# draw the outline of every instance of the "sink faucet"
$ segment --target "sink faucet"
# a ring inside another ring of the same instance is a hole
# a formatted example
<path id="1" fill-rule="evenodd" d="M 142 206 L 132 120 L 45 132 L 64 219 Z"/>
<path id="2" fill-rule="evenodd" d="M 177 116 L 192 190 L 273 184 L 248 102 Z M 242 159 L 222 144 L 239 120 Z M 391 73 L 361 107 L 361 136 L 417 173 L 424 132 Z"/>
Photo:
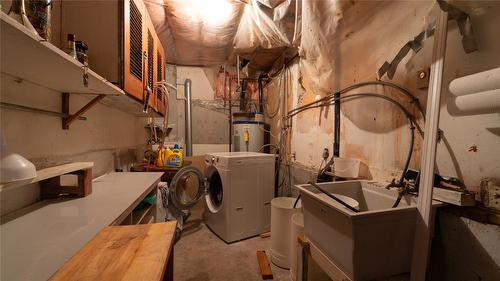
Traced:
<path id="1" fill-rule="evenodd" d="M 415 191 L 415 187 L 414 182 L 410 181 L 397 181 L 394 179 L 392 179 L 391 183 L 389 183 L 386 187 L 386 189 L 389 189 L 393 187 L 398 189 L 398 195 L 397 199 L 393 205 L 392 208 L 396 208 L 399 204 L 403 196 L 408 193 L 412 191 Z"/>

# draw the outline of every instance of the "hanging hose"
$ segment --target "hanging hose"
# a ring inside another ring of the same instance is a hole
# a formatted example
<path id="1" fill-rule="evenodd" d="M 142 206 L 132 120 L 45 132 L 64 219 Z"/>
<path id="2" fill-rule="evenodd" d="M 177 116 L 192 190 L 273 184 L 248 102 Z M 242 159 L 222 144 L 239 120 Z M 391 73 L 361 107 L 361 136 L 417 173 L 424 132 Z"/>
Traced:
<path id="1" fill-rule="evenodd" d="M 293 208 L 296 208 L 296 206 L 298 203 L 301 197 L 301 195 L 299 194 L 295 201 L 294 206 L 293 204 Z"/>
<path id="2" fill-rule="evenodd" d="M 312 182 L 309 181 L 308 184 L 309 184 L 317 189 L 326 195 L 330 198 L 336 201 L 344 206 L 350 210 L 357 213 L 360 212 L 360 211 L 348 204 L 339 198 L 328 192 L 316 184 Z"/>
<path id="3" fill-rule="evenodd" d="M 350 86 L 339 91 L 335 93 L 330 94 L 320 99 L 305 105 L 303 105 L 292 110 L 290 113 L 293 113 L 293 111 L 298 110 L 302 108 L 321 103 L 330 99 L 336 94 L 344 94 L 353 90 L 363 87 L 371 85 L 378 85 L 387 86 L 397 90 L 401 93 L 408 97 L 415 104 L 423 119 L 425 122 L 425 115 L 422 107 L 418 99 L 413 95 L 406 89 L 398 85 L 389 82 L 381 81 L 375 80 L 377 81 L 371 81 L 361 82 Z"/>
<path id="4" fill-rule="evenodd" d="M 357 93 L 359 94 L 354 94 L 346 96 L 341 96 L 337 98 L 332 98 L 327 102 L 320 104 L 306 107 L 287 115 L 287 118 L 290 118 L 304 111 L 315 108 L 333 105 L 335 101 L 339 100 L 339 101 L 348 99 L 352 99 L 364 97 L 372 97 L 384 99 L 392 103 L 398 107 L 405 115 L 407 119 L 410 126 L 410 145 L 409 149 L 403 170 L 399 182 L 402 183 L 410 162 L 414 144 L 414 129 L 415 129 L 412 116 L 400 103 L 389 97 L 380 94 L 370 93 Z"/>
<path id="5" fill-rule="evenodd" d="M 392 207 L 392 208 L 396 208 L 399 204 L 403 196 L 403 195 L 402 191 L 401 194 L 400 192 L 395 202 Z"/>
<path id="6" fill-rule="evenodd" d="M 414 127 L 413 116 L 400 103 L 393 99 L 389 97 L 385 96 L 381 94 L 371 93 L 359 93 L 357 94 L 353 94 L 346 96 L 328 96 L 328 98 L 323 100 L 323 102 L 318 104 L 312 104 L 290 111 L 286 118 L 291 118 L 296 115 L 302 112 L 310 109 L 328 106 L 333 105 L 335 101 L 348 100 L 365 97 L 371 97 L 380 98 L 388 101 L 392 103 L 398 107 L 405 115 L 408 121 L 410 130 L 410 144 L 405 163 L 399 180 L 394 186 L 402 186 L 405 175 L 408 169 L 410 163 L 413 150 L 415 134 L 414 133 L 415 125 Z M 397 207 L 401 199 L 402 195 L 402 192 L 393 206 L 393 207 Z"/>

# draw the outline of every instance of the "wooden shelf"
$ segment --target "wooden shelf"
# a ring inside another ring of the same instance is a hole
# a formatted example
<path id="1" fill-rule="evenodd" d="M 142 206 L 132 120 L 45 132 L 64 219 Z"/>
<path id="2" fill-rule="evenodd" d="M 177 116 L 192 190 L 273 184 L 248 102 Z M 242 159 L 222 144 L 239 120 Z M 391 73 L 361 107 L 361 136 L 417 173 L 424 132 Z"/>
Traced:
<path id="1" fill-rule="evenodd" d="M 451 190 L 437 187 L 433 187 L 433 199 L 442 202 L 448 203 L 453 205 L 462 206 L 472 206 L 476 205 L 475 197 L 473 193 L 466 193 L 459 191 Z"/>
<path id="2" fill-rule="evenodd" d="M 153 208 L 156 208 L 156 205 L 151 205 L 149 206 L 144 208 L 140 210 L 134 211 L 132 213 L 132 218 L 131 223 L 132 225 L 141 224 L 147 215 L 151 212 Z"/>
<path id="3" fill-rule="evenodd" d="M 83 80 L 84 66 L 79 62 L 49 42 L 38 36 L 32 33 L 22 25 L 3 12 L 0 12 L 1 26 L 1 72 L 20 79 L 26 80 L 39 85 L 45 87 L 61 92 L 84 94 L 113 95 L 126 95 L 122 90 L 88 68 L 88 76 L 89 78 L 88 87 L 84 87 Z"/>
<path id="4" fill-rule="evenodd" d="M 52 167 L 40 170 L 37 171 L 37 176 L 32 179 L 24 181 L 18 181 L 4 184 L 0 184 L 0 191 L 10 190 L 11 189 L 29 184 L 35 183 L 44 180 L 76 171 L 91 168 L 93 167 L 93 162 L 76 162 Z"/>
<path id="5" fill-rule="evenodd" d="M 83 85 L 84 66 L 79 62 L 49 42 L 31 32 L 22 25 L 3 12 L 0 12 L 1 52 L 1 72 L 13 77 L 33 83 L 62 93 L 107 95 L 103 98 L 99 99 L 99 103 L 115 108 L 138 117 L 162 117 L 151 106 L 147 113 L 143 113 L 143 103 L 130 97 L 121 89 L 88 68 L 88 88 Z"/>

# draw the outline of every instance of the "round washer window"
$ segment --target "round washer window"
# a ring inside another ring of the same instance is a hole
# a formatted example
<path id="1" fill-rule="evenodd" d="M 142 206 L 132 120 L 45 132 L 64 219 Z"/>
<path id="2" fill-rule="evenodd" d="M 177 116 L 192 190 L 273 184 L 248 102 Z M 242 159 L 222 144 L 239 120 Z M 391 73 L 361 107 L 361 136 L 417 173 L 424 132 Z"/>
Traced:
<path id="1" fill-rule="evenodd" d="M 219 211 L 222 205 L 223 195 L 223 187 L 221 177 L 216 169 L 211 170 L 208 176 L 208 181 L 207 200 L 207 204 L 210 211 L 214 213 Z"/>

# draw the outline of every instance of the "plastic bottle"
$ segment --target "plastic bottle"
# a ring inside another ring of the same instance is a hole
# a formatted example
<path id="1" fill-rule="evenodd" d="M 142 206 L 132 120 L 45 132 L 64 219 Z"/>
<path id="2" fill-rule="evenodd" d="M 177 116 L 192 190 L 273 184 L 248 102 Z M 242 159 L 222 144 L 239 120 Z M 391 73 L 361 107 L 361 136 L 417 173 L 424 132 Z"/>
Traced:
<path id="1" fill-rule="evenodd" d="M 69 34 L 67 35 L 68 43 L 68 48 L 67 53 L 75 59 L 77 59 L 76 47 L 75 36 L 74 34 Z"/>

